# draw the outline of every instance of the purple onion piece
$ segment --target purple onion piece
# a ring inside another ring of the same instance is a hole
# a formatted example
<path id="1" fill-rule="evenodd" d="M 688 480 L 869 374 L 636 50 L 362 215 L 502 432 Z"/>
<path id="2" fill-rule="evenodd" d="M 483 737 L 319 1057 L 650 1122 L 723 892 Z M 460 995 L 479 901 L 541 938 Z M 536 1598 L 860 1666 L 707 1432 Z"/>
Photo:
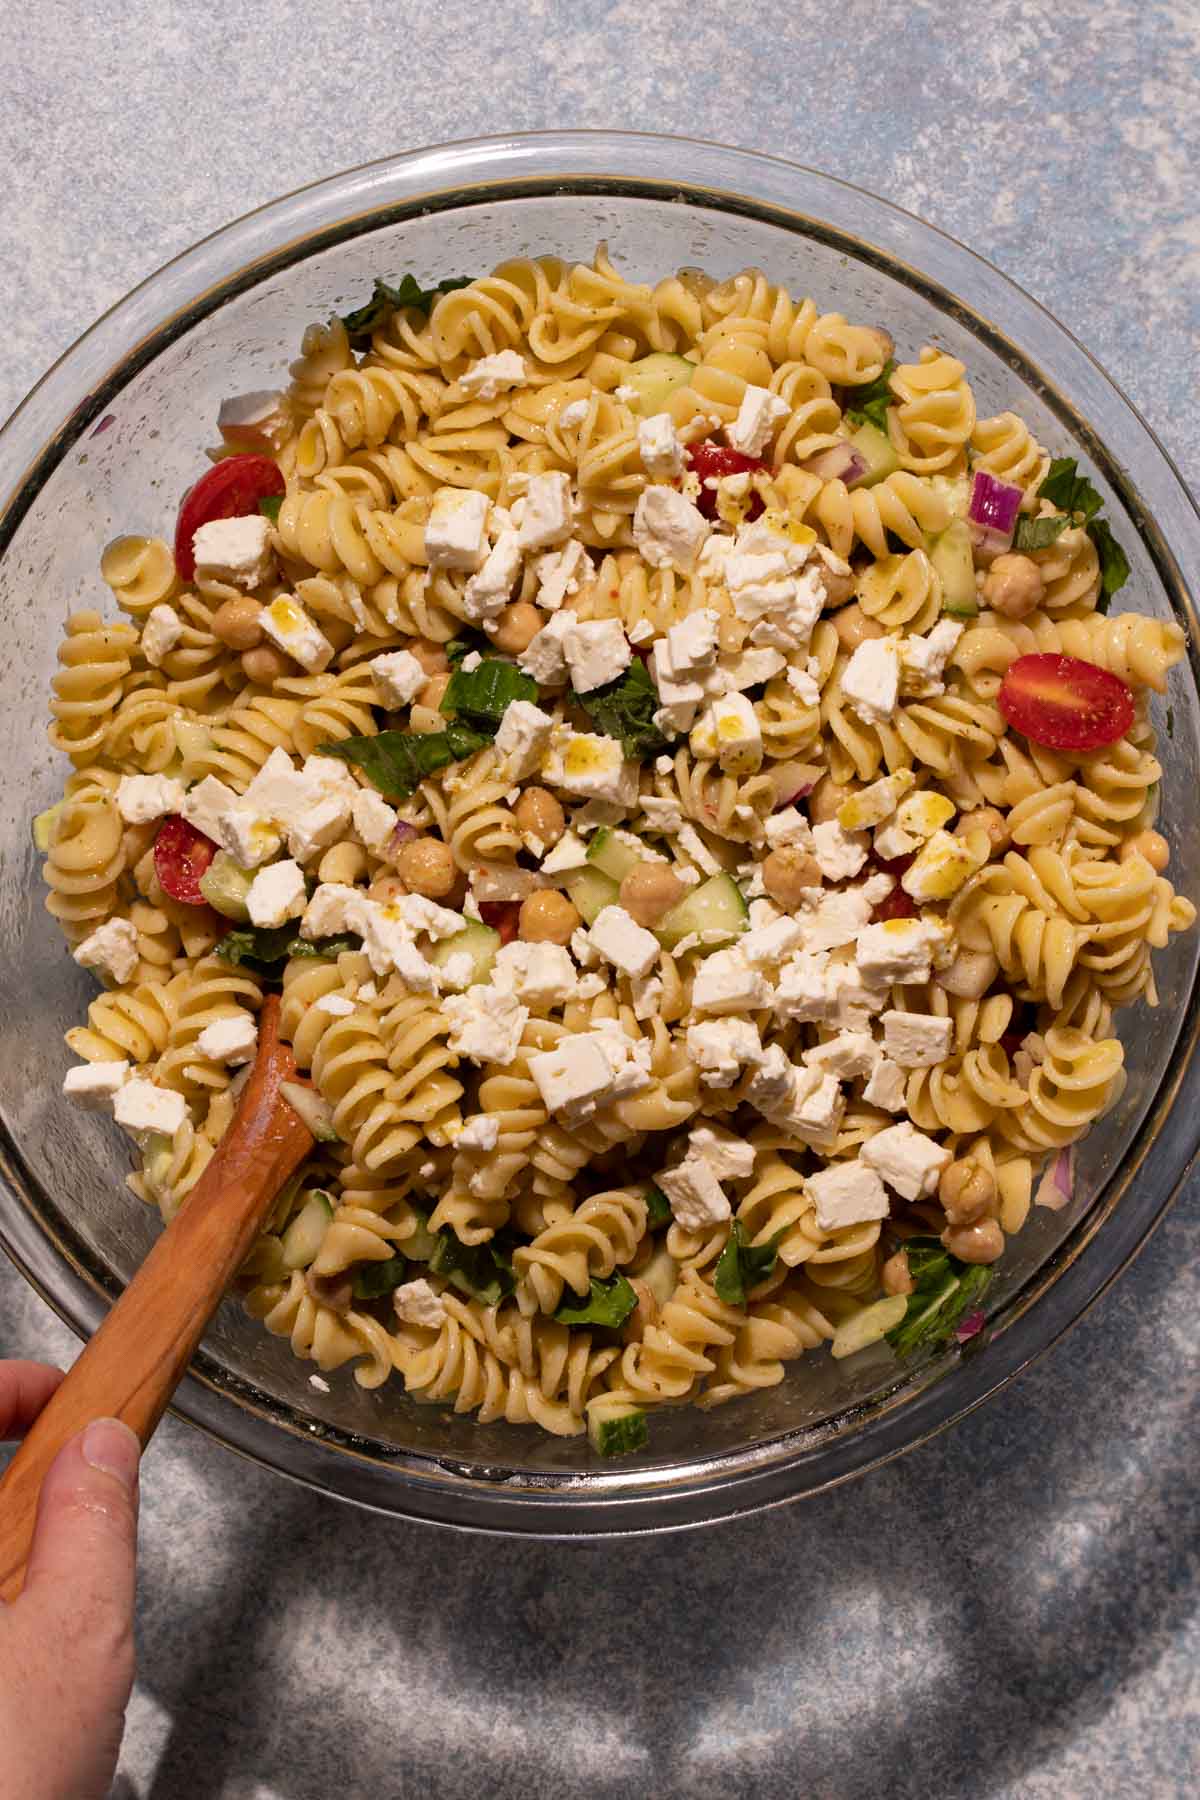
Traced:
<path id="1" fill-rule="evenodd" d="M 983 563 L 989 563 L 1010 550 L 1012 543 L 1012 532 L 1006 533 L 969 521 L 968 526 L 972 547 L 976 560 Z"/>
<path id="2" fill-rule="evenodd" d="M 983 1328 L 986 1321 L 985 1314 L 982 1308 L 975 1308 L 965 1314 L 955 1330 L 955 1337 L 958 1343 L 965 1343 L 977 1335 Z"/>
<path id="3" fill-rule="evenodd" d="M 848 487 L 860 479 L 867 469 L 866 459 L 849 443 L 838 443 L 818 452 L 805 461 L 802 467 L 824 481 L 842 480 Z"/>
<path id="4" fill-rule="evenodd" d="M 419 836 L 419 829 L 407 821 L 398 820 L 391 833 L 388 844 L 389 852 L 395 852 L 404 844 Z"/>
<path id="5" fill-rule="evenodd" d="M 967 516 L 972 527 L 977 526 L 1003 540 L 1003 550 L 1010 548 L 1023 496 L 1023 490 L 1013 484 L 999 480 L 987 470 L 977 469 L 973 477 Z"/>

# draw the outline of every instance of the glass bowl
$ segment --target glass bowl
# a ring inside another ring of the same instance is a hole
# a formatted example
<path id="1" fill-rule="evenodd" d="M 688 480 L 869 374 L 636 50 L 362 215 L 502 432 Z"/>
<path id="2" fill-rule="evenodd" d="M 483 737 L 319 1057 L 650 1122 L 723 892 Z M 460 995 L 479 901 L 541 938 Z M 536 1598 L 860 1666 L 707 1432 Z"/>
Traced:
<path id="1" fill-rule="evenodd" d="M 1013 408 L 1056 453 L 1079 453 L 1091 469 L 1134 570 L 1121 604 L 1185 624 L 1193 657 L 1171 675 L 1173 738 L 1164 741 L 1163 817 L 1179 889 L 1200 896 L 1200 834 L 1179 828 L 1196 806 L 1198 732 L 1194 616 L 1179 568 L 1200 567 L 1200 522 L 1181 480 L 1147 426 L 1072 336 L 1002 274 L 938 231 L 845 183 L 772 158 L 686 140 L 606 133 L 553 133 L 466 142 L 401 156 L 330 179 L 241 219 L 166 266 L 97 323 L 36 387 L 2 433 L 7 501 L 0 519 L 0 595 L 6 626 L 0 902 L 1 1157 L 0 1241 L 68 1325 L 87 1335 L 147 1251 L 159 1222 L 125 1190 L 128 1152 L 115 1127 L 62 1101 L 63 1029 L 81 1018 L 93 986 L 66 954 L 43 901 L 29 818 L 55 798 L 66 767 L 46 742 L 45 698 L 63 613 L 100 600 L 100 547 L 123 530 L 170 534 L 178 497 L 199 467 L 223 395 L 276 384 L 307 323 L 361 302 L 375 276 L 481 274 L 504 258 L 548 252 L 588 261 L 601 238 L 630 277 L 647 280 L 689 264 L 723 277 L 748 265 L 854 319 L 884 323 L 909 355 L 932 338 L 964 360 L 982 414 Z M 175 1402 L 177 1412 L 235 1449 L 321 1489 L 378 1509 L 460 1527 L 564 1535 L 671 1529 L 811 1494 L 897 1454 L 978 1404 L 1057 1338 L 1121 1271 L 1171 1201 L 1200 1139 L 1196 1064 L 1198 934 L 1186 934 L 1157 960 L 1161 1006 L 1124 1016 L 1130 1079 L 1120 1104 L 1083 1143 L 1074 1201 L 1060 1213 L 1035 1210 L 993 1283 L 986 1340 L 901 1368 L 882 1347 L 839 1364 L 826 1357 L 793 1363 L 782 1385 L 707 1414 L 685 1409 L 656 1416 L 649 1450 L 617 1465 L 599 1462 L 582 1439 L 561 1440 L 412 1403 L 396 1386 L 365 1393 L 343 1369 L 319 1395 L 304 1364 L 230 1302 L 221 1309 Z"/>

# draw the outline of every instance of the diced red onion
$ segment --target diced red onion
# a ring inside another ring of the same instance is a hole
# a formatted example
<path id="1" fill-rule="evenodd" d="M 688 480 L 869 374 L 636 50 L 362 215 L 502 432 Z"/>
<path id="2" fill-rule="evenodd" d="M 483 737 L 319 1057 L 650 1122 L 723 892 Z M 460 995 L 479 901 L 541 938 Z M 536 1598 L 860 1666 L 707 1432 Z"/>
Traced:
<path id="1" fill-rule="evenodd" d="M 977 469 L 973 477 L 967 515 L 973 546 L 986 560 L 1010 550 L 1024 490 L 1013 484 L 999 480 L 987 470 Z"/>
<path id="2" fill-rule="evenodd" d="M 867 469 L 866 459 L 849 443 L 838 443 L 816 453 L 805 461 L 801 466 L 824 481 L 842 480 L 848 488 L 861 478 Z"/>
<path id="3" fill-rule="evenodd" d="M 471 889 L 478 903 L 498 903 L 519 902 L 550 883 L 548 879 L 537 872 L 510 865 L 481 864 L 474 867 L 471 873 Z"/>
<path id="4" fill-rule="evenodd" d="M 394 852 L 407 842 L 420 835 L 419 829 L 408 821 L 398 820 L 390 835 L 388 846 L 389 852 Z"/>
<path id="5" fill-rule="evenodd" d="M 1073 1196 L 1074 1174 L 1073 1162 L 1074 1156 L 1073 1149 L 1069 1147 L 1060 1151 L 1040 1181 L 1035 1197 L 1035 1204 L 1052 1211 L 1058 1211 L 1065 1207 Z"/>
<path id="6" fill-rule="evenodd" d="M 965 1314 L 955 1330 L 955 1338 L 960 1344 L 968 1341 L 979 1333 L 985 1325 L 986 1317 L 982 1308 L 974 1308 Z"/>
<path id="7" fill-rule="evenodd" d="M 98 437 L 111 428 L 116 421 L 116 414 L 109 413 L 104 416 L 94 428 L 90 435 L 93 437 Z"/>
<path id="8" fill-rule="evenodd" d="M 815 782 L 808 782 L 795 790 L 786 797 L 779 800 L 772 810 L 776 812 L 792 807 L 800 800 L 805 798 L 812 792 Z"/>

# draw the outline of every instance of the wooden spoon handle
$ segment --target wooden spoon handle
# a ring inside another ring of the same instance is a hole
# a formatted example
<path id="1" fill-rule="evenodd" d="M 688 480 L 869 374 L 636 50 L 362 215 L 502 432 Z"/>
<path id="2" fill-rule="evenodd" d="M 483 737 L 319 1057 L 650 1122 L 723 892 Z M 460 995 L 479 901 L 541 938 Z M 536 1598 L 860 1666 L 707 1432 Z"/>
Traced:
<path id="1" fill-rule="evenodd" d="M 0 1482 L 0 1599 L 11 1601 L 21 1593 L 42 1481 L 57 1452 L 93 1419 L 116 1416 L 128 1424 L 145 1444 L 149 1440 L 227 1287 L 245 1257 L 281 1187 L 313 1147 L 312 1133 L 279 1093 L 281 1083 L 295 1076 L 294 1057 L 278 1036 L 278 998 L 263 1001 L 256 1064 L 229 1129 L 194 1188 L 24 1439 Z"/>

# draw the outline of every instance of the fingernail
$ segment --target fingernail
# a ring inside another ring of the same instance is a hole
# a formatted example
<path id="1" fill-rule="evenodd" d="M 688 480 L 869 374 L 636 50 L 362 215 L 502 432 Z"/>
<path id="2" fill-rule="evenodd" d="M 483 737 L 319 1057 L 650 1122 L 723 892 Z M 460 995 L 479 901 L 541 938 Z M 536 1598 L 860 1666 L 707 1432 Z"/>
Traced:
<path id="1" fill-rule="evenodd" d="M 132 1491 L 137 1475 L 140 1453 L 140 1444 L 134 1432 L 120 1420 L 110 1418 L 93 1421 L 82 1434 L 81 1447 L 84 1458 L 89 1465 L 110 1474 L 126 1488 Z"/>

